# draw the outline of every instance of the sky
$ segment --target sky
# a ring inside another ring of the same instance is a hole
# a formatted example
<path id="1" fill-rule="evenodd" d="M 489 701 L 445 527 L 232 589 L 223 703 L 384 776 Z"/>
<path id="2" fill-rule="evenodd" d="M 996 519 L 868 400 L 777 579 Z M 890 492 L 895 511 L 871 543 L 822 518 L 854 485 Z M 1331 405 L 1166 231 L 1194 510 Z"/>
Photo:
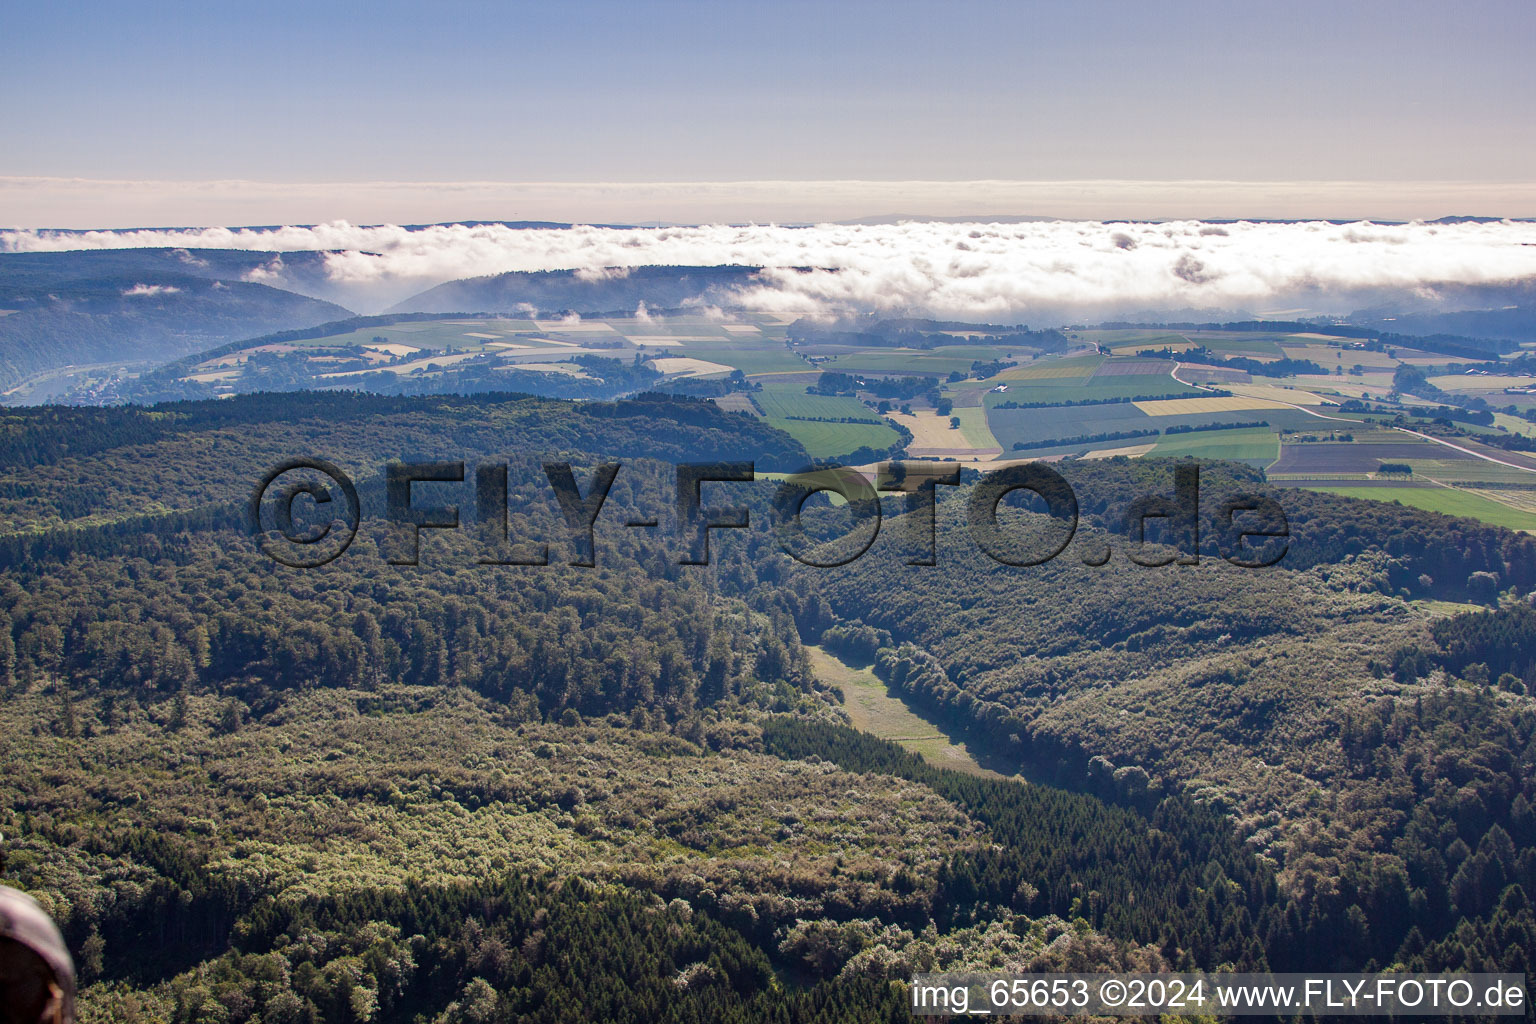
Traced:
<path id="1" fill-rule="evenodd" d="M 0 0 L 0 225 L 23 227 L 533 219 L 585 221 L 808 220 L 885 214 L 1110 217 L 1437 217 L 1448 213 L 1536 216 L 1536 62 L 1529 59 L 1536 9 L 1531 3 L 1311 2 L 868 2 L 501 2 L 23 3 Z"/>

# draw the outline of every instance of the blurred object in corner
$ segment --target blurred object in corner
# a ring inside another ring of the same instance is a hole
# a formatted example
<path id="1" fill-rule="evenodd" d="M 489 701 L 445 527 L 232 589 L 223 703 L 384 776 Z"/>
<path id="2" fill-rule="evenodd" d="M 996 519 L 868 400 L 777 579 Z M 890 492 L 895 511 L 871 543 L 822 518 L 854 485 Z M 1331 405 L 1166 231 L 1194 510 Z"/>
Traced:
<path id="1" fill-rule="evenodd" d="M 70 1024 L 74 1019 L 75 973 L 73 962 L 56 925 L 32 898 L 19 890 L 0 885 L 0 1024 Z"/>

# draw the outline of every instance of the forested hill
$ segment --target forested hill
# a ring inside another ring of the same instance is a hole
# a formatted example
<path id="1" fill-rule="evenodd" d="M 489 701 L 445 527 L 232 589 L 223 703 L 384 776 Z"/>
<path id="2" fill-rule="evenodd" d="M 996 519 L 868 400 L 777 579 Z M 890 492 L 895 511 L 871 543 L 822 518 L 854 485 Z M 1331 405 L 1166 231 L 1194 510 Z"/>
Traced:
<path id="1" fill-rule="evenodd" d="M 1298 901 L 1264 941 L 1274 964 L 1278 947 L 1378 964 L 1528 963 L 1524 934 L 1534 931 L 1526 896 L 1536 884 L 1536 633 L 1525 597 L 1532 588 L 1532 538 L 1462 520 L 1322 495 L 1276 494 L 1291 523 L 1290 555 L 1270 569 L 1242 569 L 1224 562 L 1212 521 L 1200 565 L 1149 567 L 1130 563 L 1122 519 L 1133 495 L 1172 493 L 1174 464 L 1065 465 L 1085 518 L 1063 555 L 1033 568 L 1001 565 L 966 542 L 963 489 L 939 507 L 939 565 L 909 566 L 900 547 L 836 568 L 782 574 L 777 580 L 803 635 L 872 671 L 916 708 L 966 737 L 973 748 L 1006 753 L 1041 779 L 1148 808 L 1170 792 L 1186 792 L 1233 814 L 1239 836 L 1280 866 L 1279 884 Z M 1208 510 L 1229 493 L 1263 491 L 1258 475 L 1238 467 L 1206 466 L 1201 493 Z M 1481 600 L 1490 610 L 1437 613 L 1421 597 Z M 1045 528 L 1041 517 L 1006 511 L 1019 534 Z"/>
<path id="2" fill-rule="evenodd" d="M 55 527 L 107 527 L 129 517 L 243 502 L 266 469 L 290 457 L 322 457 L 362 480 L 378 476 L 390 459 L 503 459 L 514 455 L 535 461 L 577 455 L 585 463 L 646 458 L 671 462 L 749 460 L 763 470 L 796 471 L 811 459 L 795 439 L 749 414 L 726 412 L 707 400 L 650 394 L 616 402 L 573 402 L 505 394 L 403 398 L 352 392 L 295 392 L 245 395 L 230 399 L 107 408 L 43 407 L 7 410 L 0 418 L 0 508 L 8 532 L 25 531 L 32 536 Z"/>
<path id="3" fill-rule="evenodd" d="M 1536 625 L 1505 584 L 1521 582 L 1528 541 L 1504 531 L 1376 503 L 1272 493 L 1292 515 L 1294 564 L 1245 571 L 1208 551 L 1200 566 L 1130 564 L 1119 521 L 1135 495 L 1171 492 L 1173 464 L 1066 465 L 1084 518 L 1063 557 L 1033 569 L 998 565 L 970 543 L 962 514 L 974 483 L 941 490 L 937 566 L 908 565 L 910 535 L 894 495 L 877 545 L 839 569 L 797 566 L 768 522 L 776 483 L 730 485 L 704 503 L 749 505 L 754 528 L 715 535 L 712 568 L 679 565 L 674 537 L 622 525 L 669 509 L 678 461 L 804 459 L 788 437 L 703 401 L 666 398 L 579 404 L 508 395 L 419 399 L 293 392 L 142 409 L 27 409 L 5 415 L 0 510 L 10 533 L 0 575 L 0 826 L 7 836 L 7 875 L 57 915 L 80 962 L 92 1021 L 563 1021 L 572 1002 L 605 1020 L 903 1020 L 901 983 L 919 969 L 1495 969 L 1527 972 L 1536 942 L 1536 717 L 1526 686 L 1536 668 Z M 237 512 L 263 470 L 296 454 L 329 458 L 359 481 L 366 519 L 345 556 L 314 570 L 291 570 L 262 557 Z M 509 469 L 508 534 L 526 563 L 530 541 L 550 541 L 548 566 L 481 561 L 473 484 L 424 484 L 418 504 L 458 503 L 467 527 L 424 537 L 420 565 L 389 564 L 378 476 L 385 460 L 398 457 L 499 462 Z M 840 693 L 816 672 L 807 640 L 872 670 L 913 707 L 972 746 L 1025 764 L 1032 784 L 948 772 L 844 725 Z M 581 568 L 541 462 L 625 462 L 600 517 L 596 566 Z M 1206 465 L 1204 501 L 1266 488 L 1246 467 Z M 1420 597 L 1444 588 L 1485 608 L 1447 620 Z M 849 513 L 816 499 L 804 518 L 816 530 Z M 1005 506 L 1009 531 L 1041 525 Z"/>
<path id="4" fill-rule="evenodd" d="M 342 306 L 234 277 L 218 280 L 180 270 L 176 272 L 127 273 L 56 280 L 32 268 L 8 277 L 6 261 L 17 257 L 0 255 L 0 330 L 0 391 L 12 386 L 30 375 L 71 365 L 164 362 L 244 337 L 338 320 L 351 314 Z"/>
<path id="5" fill-rule="evenodd" d="M 128 278 L 151 284 L 166 276 L 193 277 L 215 280 L 266 283 L 313 297 L 336 300 L 337 296 L 325 294 L 325 253 L 315 252 L 281 252 L 222 249 L 129 248 L 121 249 L 87 249 L 41 252 L 0 252 L 0 284 L 9 289 L 36 290 L 54 289 L 75 281 L 110 278 Z"/>
<path id="6" fill-rule="evenodd" d="M 611 269 L 592 273 L 569 270 L 520 272 L 448 282 L 411 297 L 391 307 L 394 312 L 551 312 L 564 311 L 589 312 L 632 311 L 642 304 L 654 309 L 677 307 L 694 300 L 717 305 L 731 305 L 734 292 L 762 284 L 760 267 L 723 265 L 710 267 L 650 266 Z"/>

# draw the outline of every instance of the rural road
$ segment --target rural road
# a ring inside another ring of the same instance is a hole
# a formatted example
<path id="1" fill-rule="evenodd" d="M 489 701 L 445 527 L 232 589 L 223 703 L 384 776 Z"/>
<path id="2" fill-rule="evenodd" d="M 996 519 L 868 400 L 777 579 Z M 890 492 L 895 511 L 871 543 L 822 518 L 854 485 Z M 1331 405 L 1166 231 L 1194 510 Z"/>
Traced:
<path id="1" fill-rule="evenodd" d="M 1396 429 L 1420 438 L 1437 443 L 1485 461 L 1527 472 L 1536 473 L 1536 469 L 1510 462 L 1504 461 L 1436 437 L 1398 426 Z"/>
<path id="2" fill-rule="evenodd" d="M 1334 417 L 1325 415 L 1306 407 L 1269 398 L 1258 399 L 1276 405 L 1293 409 L 1321 419 L 1354 424 L 1358 426 L 1360 421 L 1342 417 Z M 1183 363 L 1176 363 L 1174 369 L 1170 371 L 1170 375 L 1176 381 L 1187 386 L 1209 391 L 1218 389 L 1192 383 L 1183 380 L 1177 376 L 1178 369 L 1182 368 Z"/>
<path id="3" fill-rule="evenodd" d="M 1401 427 L 1393 428 L 1422 439 L 1448 447 L 1478 459 L 1530 473 L 1536 473 L 1536 468 L 1502 460 L 1450 442 L 1443 439 Z M 1346 418 L 1327 416 L 1306 407 L 1270 399 L 1264 399 L 1297 410 L 1322 419 L 1359 424 L 1359 421 Z M 1181 380 L 1177 375 L 1178 369 L 1182 367 L 1183 363 L 1177 363 L 1170 374 L 1179 383 L 1205 390 L 1215 390 L 1196 384 Z"/>

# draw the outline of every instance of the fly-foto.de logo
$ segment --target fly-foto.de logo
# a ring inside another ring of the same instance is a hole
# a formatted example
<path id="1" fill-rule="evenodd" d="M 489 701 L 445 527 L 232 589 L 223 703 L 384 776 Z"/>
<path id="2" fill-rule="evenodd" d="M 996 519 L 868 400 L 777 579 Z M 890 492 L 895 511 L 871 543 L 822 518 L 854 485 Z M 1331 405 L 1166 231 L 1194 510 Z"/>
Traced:
<path id="1" fill-rule="evenodd" d="M 866 553 L 879 535 L 884 514 L 880 494 L 900 494 L 903 526 L 916 550 L 908 565 L 937 566 L 940 554 L 937 532 L 939 488 L 961 486 L 961 468 L 949 463 L 911 461 L 882 463 L 871 473 L 847 466 L 809 469 L 779 481 L 768 515 L 781 549 L 800 563 L 818 567 L 846 566 Z M 389 564 L 418 565 L 422 530 L 460 530 L 460 504 L 418 504 L 414 484 L 464 485 L 485 547 L 481 565 L 550 566 L 550 538 L 510 536 L 508 463 L 481 463 L 469 471 L 464 461 L 396 462 L 383 467 L 384 519 L 390 528 Z M 309 569 L 330 563 L 346 551 L 360 527 L 363 510 L 357 487 L 345 472 L 321 458 L 298 458 L 274 466 L 257 483 L 247 504 L 247 524 L 264 552 L 283 565 Z M 979 549 L 1000 564 L 1022 567 L 1039 565 L 1061 556 L 1079 530 L 1079 504 L 1071 484 L 1049 464 L 1032 462 L 1008 465 L 980 476 L 965 495 L 964 530 Z M 1126 506 L 1122 524 L 1125 556 L 1138 566 L 1198 565 L 1202 516 L 1199 466 L 1186 463 L 1175 468 L 1173 492 L 1139 495 Z M 753 462 L 682 463 L 675 466 L 672 524 L 678 565 L 709 565 L 711 532 L 753 528 L 751 509 L 745 504 L 705 504 L 704 486 L 757 483 Z M 1253 569 L 1276 564 L 1287 553 L 1291 529 L 1282 509 L 1270 495 L 1233 492 L 1204 510 L 1218 535 L 1220 555 L 1233 565 Z M 596 566 L 595 528 L 623 464 L 615 462 L 593 466 L 583 487 L 570 463 L 549 461 L 541 466 L 564 523 L 569 566 Z M 835 495 L 854 522 L 846 535 L 858 539 L 827 555 L 803 519 L 809 497 L 824 492 Z M 1021 491 L 1040 513 L 1018 523 L 999 514 L 1005 500 Z M 1108 539 L 1083 546 L 1082 564 L 1102 567 L 1114 556 Z M 632 514 L 620 521 L 628 529 L 661 530 L 661 517 Z"/>

